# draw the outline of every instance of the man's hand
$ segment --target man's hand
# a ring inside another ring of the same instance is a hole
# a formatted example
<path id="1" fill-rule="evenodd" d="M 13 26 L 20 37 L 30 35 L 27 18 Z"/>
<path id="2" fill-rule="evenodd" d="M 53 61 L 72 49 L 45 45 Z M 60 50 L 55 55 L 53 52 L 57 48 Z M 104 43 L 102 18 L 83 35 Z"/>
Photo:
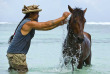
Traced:
<path id="1" fill-rule="evenodd" d="M 64 12 L 62 16 L 63 18 L 64 16 L 64 20 L 63 20 L 58 24 L 61 25 L 67 24 L 68 20 L 66 18 L 72 13 L 68 12 Z"/>
<path id="2" fill-rule="evenodd" d="M 64 12 L 62 17 L 64 17 L 65 19 L 72 13 L 68 12 Z"/>

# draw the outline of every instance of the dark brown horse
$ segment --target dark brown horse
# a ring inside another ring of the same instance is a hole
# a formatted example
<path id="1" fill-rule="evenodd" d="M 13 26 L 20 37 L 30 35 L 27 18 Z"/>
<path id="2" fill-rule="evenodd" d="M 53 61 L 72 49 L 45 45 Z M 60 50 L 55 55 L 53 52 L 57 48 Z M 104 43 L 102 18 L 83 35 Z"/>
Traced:
<path id="1" fill-rule="evenodd" d="M 67 67 L 68 64 L 71 64 L 74 71 L 74 66 L 77 62 L 78 63 L 77 68 L 80 69 L 81 69 L 83 65 L 90 65 L 91 63 L 91 35 L 89 33 L 85 32 L 84 31 L 84 25 L 86 21 L 85 16 L 84 18 L 85 11 L 86 13 L 87 8 L 84 10 L 82 10 L 79 8 L 72 9 L 69 5 L 68 8 L 71 13 L 71 16 L 69 20 L 69 22 L 67 28 L 68 32 L 66 38 L 64 42 L 63 48 L 63 52 L 61 53 L 63 53 L 64 63 Z"/>

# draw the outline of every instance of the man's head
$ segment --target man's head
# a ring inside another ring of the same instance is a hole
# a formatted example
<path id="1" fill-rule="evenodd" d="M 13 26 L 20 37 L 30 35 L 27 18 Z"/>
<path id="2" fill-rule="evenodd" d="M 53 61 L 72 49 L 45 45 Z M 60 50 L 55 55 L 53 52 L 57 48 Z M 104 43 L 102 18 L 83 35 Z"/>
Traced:
<path id="1" fill-rule="evenodd" d="M 39 15 L 39 12 L 43 10 L 38 8 L 39 5 L 35 5 L 25 6 L 25 4 L 23 10 L 22 8 L 22 13 L 23 13 L 30 16 L 28 17 L 31 18 L 34 20 L 38 19 Z"/>

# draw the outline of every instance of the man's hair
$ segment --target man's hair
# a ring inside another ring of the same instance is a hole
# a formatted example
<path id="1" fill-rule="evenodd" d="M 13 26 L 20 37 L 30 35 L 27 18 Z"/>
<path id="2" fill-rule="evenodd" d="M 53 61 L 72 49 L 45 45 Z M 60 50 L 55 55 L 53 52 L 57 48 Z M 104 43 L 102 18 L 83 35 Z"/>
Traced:
<path id="1" fill-rule="evenodd" d="M 28 16 L 29 18 L 30 13 L 26 14 L 22 20 L 20 22 L 16 28 L 14 34 L 10 36 L 8 43 L 10 44 L 16 32 L 16 31 L 23 20 L 27 18 Z"/>

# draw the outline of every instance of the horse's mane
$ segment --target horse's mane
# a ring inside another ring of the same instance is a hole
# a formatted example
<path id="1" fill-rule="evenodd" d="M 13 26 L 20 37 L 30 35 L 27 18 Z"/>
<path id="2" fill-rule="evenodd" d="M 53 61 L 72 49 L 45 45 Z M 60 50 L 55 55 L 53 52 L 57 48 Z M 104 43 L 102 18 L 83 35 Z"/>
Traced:
<path id="1" fill-rule="evenodd" d="M 83 10 L 80 9 L 82 8 L 75 8 L 73 12 L 73 18 L 75 18 L 79 16 L 83 21 L 84 18 L 84 14 Z"/>

